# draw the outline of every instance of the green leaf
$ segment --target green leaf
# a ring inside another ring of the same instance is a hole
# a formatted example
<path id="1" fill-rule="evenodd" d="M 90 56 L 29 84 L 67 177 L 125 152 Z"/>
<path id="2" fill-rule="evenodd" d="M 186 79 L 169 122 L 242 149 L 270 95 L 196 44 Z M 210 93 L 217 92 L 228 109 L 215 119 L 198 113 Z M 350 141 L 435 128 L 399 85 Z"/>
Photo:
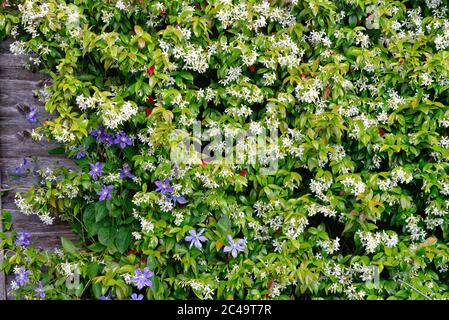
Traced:
<path id="1" fill-rule="evenodd" d="M 95 222 L 98 222 L 108 215 L 109 210 L 107 209 L 106 202 L 98 202 L 95 206 Z"/>
<path id="2" fill-rule="evenodd" d="M 114 238 L 114 228 L 110 226 L 106 225 L 108 226 L 103 226 L 99 228 L 98 233 L 98 238 L 100 243 L 106 246 L 107 246 L 113 242 Z"/>
<path id="3" fill-rule="evenodd" d="M 65 252 L 73 254 L 76 254 L 78 251 L 76 247 L 73 243 L 73 242 L 68 239 L 64 237 L 61 237 L 61 240 L 62 246 Z"/>
<path id="4" fill-rule="evenodd" d="M 65 149 L 62 147 L 58 147 L 48 150 L 48 154 L 52 155 L 56 155 L 63 154 L 65 153 Z"/>
<path id="5" fill-rule="evenodd" d="M 143 34 L 143 30 L 142 27 L 138 26 L 140 25 L 135 25 L 134 28 L 134 30 L 136 34 L 137 35 L 139 36 Z"/>
<path id="6" fill-rule="evenodd" d="M 193 81 L 193 75 L 189 72 L 185 71 L 181 71 L 180 73 L 179 71 L 179 75 L 183 78 L 190 81 Z"/>
<path id="7" fill-rule="evenodd" d="M 95 277 L 98 273 L 100 266 L 97 262 L 91 262 L 93 263 L 89 263 L 87 267 L 87 275 L 92 278 L 93 277 Z"/>
<path id="8" fill-rule="evenodd" d="M 231 222 L 226 214 L 224 214 L 219 220 L 217 224 L 217 228 L 223 236 L 231 233 Z"/>
<path id="9" fill-rule="evenodd" d="M 96 221 L 95 220 L 95 208 L 94 204 L 89 204 L 85 209 L 83 213 L 83 222 L 85 227 L 87 231 L 91 236 L 95 235 L 93 226 Z"/>
<path id="10" fill-rule="evenodd" d="M 126 227 L 120 227 L 118 231 L 115 236 L 115 244 L 117 248 L 117 250 L 121 253 L 125 252 L 132 241 L 132 237 L 130 228 Z"/>
<path id="11" fill-rule="evenodd" d="M 95 243 L 87 247 L 90 250 L 96 252 L 103 252 L 105 250 L 105 246 L 99 243 Z"/>
<path id="12" fill-rule="evenodd" d="M 92 286 L 92 290 L 95 297 L 98 299 L 99 299 L 101 295 L 102 297 L 102 287 L 101 283 L 94 283 Z"/>

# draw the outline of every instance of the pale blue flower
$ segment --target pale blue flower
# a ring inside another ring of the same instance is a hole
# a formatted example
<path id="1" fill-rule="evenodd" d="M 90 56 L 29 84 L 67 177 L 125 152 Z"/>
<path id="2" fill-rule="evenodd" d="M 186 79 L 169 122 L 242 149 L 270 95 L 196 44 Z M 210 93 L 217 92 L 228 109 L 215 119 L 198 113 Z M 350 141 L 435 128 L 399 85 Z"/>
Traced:
<path id="1" fill-rule="evenodd" d="M 245 246 L 245 241 L 244 239 L 240 239 L 235 242 L 232 238 L 228 233 L 227 238 L 230 245 L 229 246 L 225 246 L 223 251 L 226 252 L 231 252 L 232 255 L 235 259 L 237 256 L 238 252 L 243 252 L 245 249 L 244 244 Z"/>
<path id="2" fill-rule="evenodd" d="M 196 248 L 200 250 L 202 249 L 202 243 L 200 242 L 205 242 L 208 240 L 205 236 L 201 235 L 203 234 L 205 230 L 203 229 L 201 229 L 198 233 L 194 230 L 190 230 L 189 232 L 189 236 L 187 236 L 185 237 L 185 241 L 190 242 L 190 244 L 189 248 L 193 248 L 192 247 L 194 244 Z"/>

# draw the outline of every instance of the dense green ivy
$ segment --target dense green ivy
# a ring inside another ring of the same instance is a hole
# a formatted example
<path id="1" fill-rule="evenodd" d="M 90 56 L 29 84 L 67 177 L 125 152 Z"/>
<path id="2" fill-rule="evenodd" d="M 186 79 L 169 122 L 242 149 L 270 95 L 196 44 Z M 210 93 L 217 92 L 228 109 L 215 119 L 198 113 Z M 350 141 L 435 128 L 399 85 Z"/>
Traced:
<path id="1" fill-rule="evenodd" d="M 24 214 L 35 214 L 47 225 L 57 216 L 69 222 L 80 236 L 79 245 L 63 239 L 63 251 L 48 252 L 35 249 L 26 230 L 16 230 L 1 239 L 7 254 L 3 268 L 17 277 L 9 288 L 19 298 L 71 299 L 75 298 L 150 299 L 448 299 L 449 123 L 448 93 L 449 83 L 449 22 L 446 1 L 337 0 L 243 1 L 220 0 L 198 1 L 158 1 L 27 0 L 7 2 L 0 14 L 0 35 L 15 37 L 10 50 L 16 54 L 31 54 L 31 67 L 50 76 L 53 81 L 38 93 L 52 119 L 38 119 L 32 106 L 26 118 L 41 125 L 32 132 L 34 140 L 47 139 L 61 145 L 53 151 L 63 153 L 77 164 L 73 169 L 53 167 L 38 173 L 41 182 L 28 192 L 16 195 L 16 204 Z M 183 138 L 193 144 L 187 157 L 179 157 Z M 252 146 L 264 131 L 262 151 L 252 155 Z M 192 147 L 209 144 L 213 157 L 204 157 L 207 152 Z M 216 157 L 227 149 L 235 152 L 235 159 Z M 10 213 L 3 212 L 4 225 L 10 229 Z M 26 171 L 27 159 L 17 166 L 17 172 Z M 222 135 L 223 141 L 209 138 Z"/>

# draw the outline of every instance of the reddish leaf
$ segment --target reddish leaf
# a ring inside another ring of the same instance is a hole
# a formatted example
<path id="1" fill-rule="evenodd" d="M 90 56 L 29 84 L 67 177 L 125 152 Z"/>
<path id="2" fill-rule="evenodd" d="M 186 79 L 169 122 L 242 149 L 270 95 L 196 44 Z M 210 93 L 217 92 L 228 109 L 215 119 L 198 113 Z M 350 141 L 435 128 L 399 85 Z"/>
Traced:
<path id="1" fill-rule="evenodd" d="M 155 70 L 155 66 L 151 66 L 147 69 L 147 73 L 150 77 L 151 76 L 153 75 Z"/>
<path id="2" fill-rule="evenodd" d="M 329 97 L 331 93 L 331 89 L 329 85 L 327 86 L 326 87 L 324 91 L 324 99 L 328 98 Z"/>
<path id="3" fill-rule="evenodd" d="M 256 71 L 256 69 L 254 65 L 250 65 L 249 67 L 248 65 L 248 68 L 251 73 L 255 73 Z"/>

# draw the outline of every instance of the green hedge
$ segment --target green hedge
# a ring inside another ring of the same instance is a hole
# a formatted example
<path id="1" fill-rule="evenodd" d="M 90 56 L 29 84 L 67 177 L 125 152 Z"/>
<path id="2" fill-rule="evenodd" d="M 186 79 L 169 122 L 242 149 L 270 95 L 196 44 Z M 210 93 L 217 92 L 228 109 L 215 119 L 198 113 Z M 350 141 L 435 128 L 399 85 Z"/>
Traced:
<path id="1" fill-rule="evenodd" d="M 36 140 L 45 138 L 61 145 L 52 153 L 63 153 L 77 164 L 74 170 L 57 167 L 39 172 L 41 183 L 26 193 L 16 195 L 16 203 L 24 214 L 36 214 L 44 223 L 51 224 L 55 215 L 69 222 L 82 240 L 76 245 L 63 238 L 63 252 L 39 251 L 29 244 L 29 233 L 15 231 L 2 239 L 9 256 L 3 268 L 17 276 L 12 288 L 17 297 L 58 299 L 95 298 L 127 299 L 141 295 L 149 299 L 448 299 L 449 132 L 448 75 L 449 20 L 446 2 L 437 0 L 415 1 L 360 0 L 260 1 L 253 0 L 165 1 L 13 0 L 0 16 L 0 35 L 14 35 L 11 52 L 32 54 L 32 67 L 50 76 L 53 82 L 38 93 L 52 119 L 37 119 L 33 106 L 28 109 L 27 120 L 41 124 L 32 134 Z M 192 152 L 182 158 L 180 142 L 190 141 Z M 206 149 L 198 150 L 193 147 L 208 144 L 215 157 L 205 157 Z M 226 150 L 235 152 L 235 159 L 216 157 Z M 17 166 L 18 173 L 27 171 L 26 161 Z M 3 218 L 8 228 L 11 215 L 5 211 Z M 79 274 L 79 285 L 74 284 L 74 274 Z M 252 153 L 257 141 L 262 148 Z M 223 142 L 211 137 L 222 136 Z"/>

